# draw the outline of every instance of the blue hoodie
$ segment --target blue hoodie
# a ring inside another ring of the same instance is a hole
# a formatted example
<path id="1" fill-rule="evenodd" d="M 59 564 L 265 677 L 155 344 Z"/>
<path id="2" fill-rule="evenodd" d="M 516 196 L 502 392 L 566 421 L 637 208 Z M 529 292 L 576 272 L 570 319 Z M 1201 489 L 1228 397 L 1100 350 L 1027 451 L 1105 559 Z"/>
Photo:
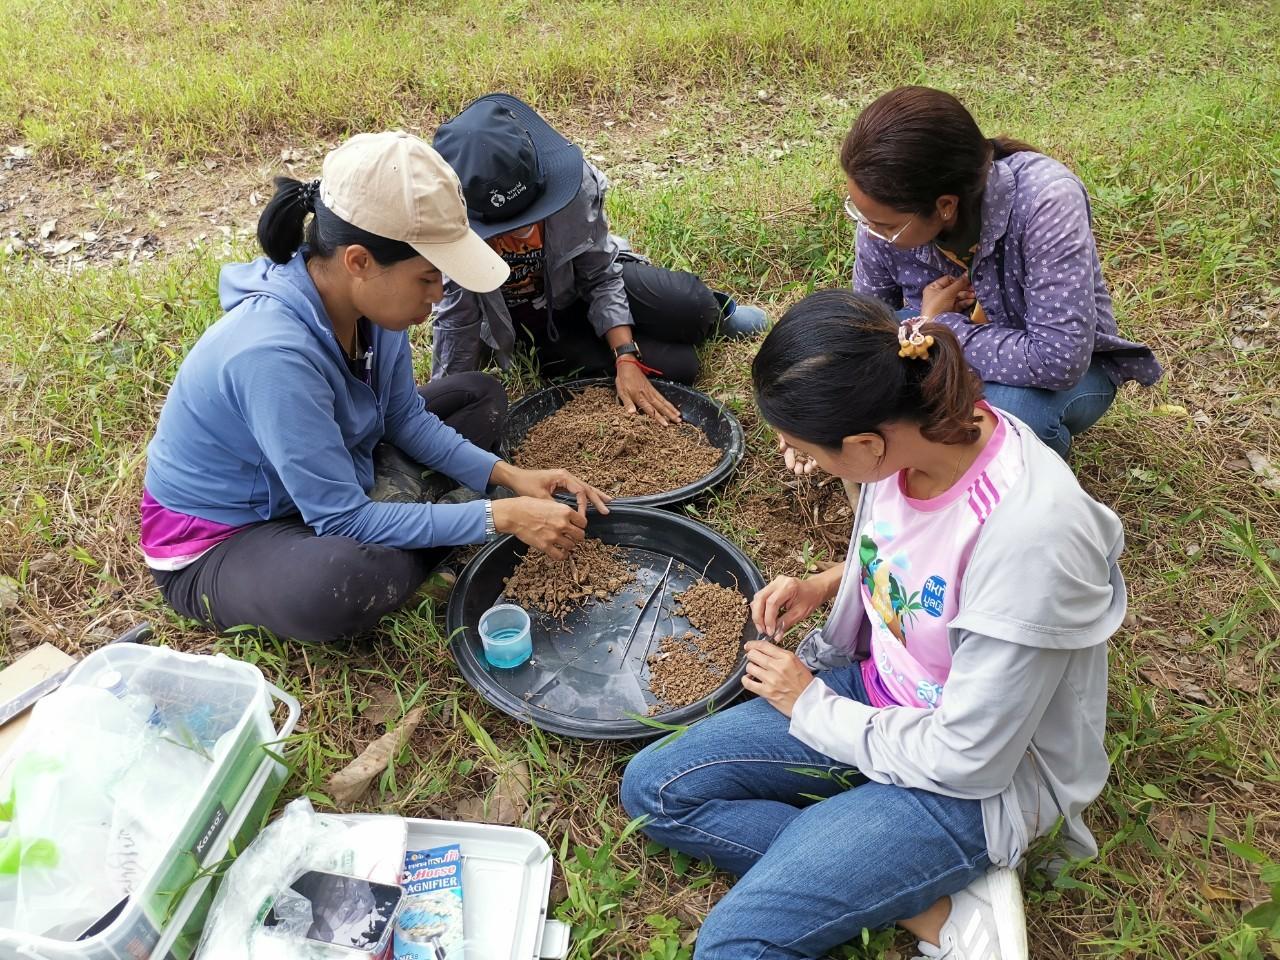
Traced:
<path id="1" fill-rule="evenodd" d="M 412 458 L 475 490 L 484 490 L 497 457 L 474 446 L 428 411 L 415 385 L 407 332 L 392 332 L 371 324 L 370 387 L 352 375 L 301 253 L 282 266 L 265 259 L 223 267 L 218 288 L 225 315 L 204 333 L 184 360 L 167 397 L 148 454 L 145 488 L 160 505 L 180 513 L 234 526 L 298 515 L 320 535 L 349 536 L 362 542 L 409 548 L 481 542 L 484 538 L 485 512 L 483 501 L 454 505 L 373 502 L 367 495 L 374 482 L 372 448 L 384 438 Z"/>

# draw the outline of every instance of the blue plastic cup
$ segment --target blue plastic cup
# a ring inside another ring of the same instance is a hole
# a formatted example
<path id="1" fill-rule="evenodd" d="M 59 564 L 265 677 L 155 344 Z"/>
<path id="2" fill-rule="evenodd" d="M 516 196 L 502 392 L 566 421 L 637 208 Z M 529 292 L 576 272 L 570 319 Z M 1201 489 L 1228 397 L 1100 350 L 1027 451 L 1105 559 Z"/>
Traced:
<path id="1" fill-rule="evenodd" d="M 501 604 L 493 606 L 480 617 L 479 630 L 486 660 L 494 667 L 507 669 L 517 667 L 530 658 L 532 652 L 531 625 L 529 616 L 525 610 L 515 604 Z"/>

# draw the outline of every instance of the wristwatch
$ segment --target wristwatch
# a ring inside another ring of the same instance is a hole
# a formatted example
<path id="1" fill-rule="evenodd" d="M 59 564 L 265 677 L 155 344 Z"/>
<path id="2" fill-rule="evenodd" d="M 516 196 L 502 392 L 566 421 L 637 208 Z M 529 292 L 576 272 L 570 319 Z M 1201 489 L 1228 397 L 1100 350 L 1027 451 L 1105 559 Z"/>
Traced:
<path id="1" fill-rule="evenodd" d="M 639 362 L 643 363 L 641 351 L 634 342 L 622 343 L 614 349 L 615 360 L 619 360 L 625 357 L 630 357 Z"/>
<path id="2" fill-rule="evenodd" d="M 487 540 L 496 537 L 497 533 L 493 515 L 493 507 L 491 499 L 484 501 L 485 513 L 485 534 Z"/>

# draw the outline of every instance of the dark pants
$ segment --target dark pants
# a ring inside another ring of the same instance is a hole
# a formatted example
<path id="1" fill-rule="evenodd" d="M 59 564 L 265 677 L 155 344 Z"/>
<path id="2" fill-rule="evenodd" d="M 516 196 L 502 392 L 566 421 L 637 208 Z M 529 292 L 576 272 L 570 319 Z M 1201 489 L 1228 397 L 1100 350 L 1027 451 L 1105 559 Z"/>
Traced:
<path id="1" fill-rule="evenodd" d="M 410 550 L 360 542 L 350 537 L 316 535 L 298 516 L 250 525 L 211 549 L 192 564 L 178 571 L 152 571 L 163 596 L 177 612 L 221 631 L 243 625 L 261 627 L 278 636 L 308 642 L 327 642 L 365 632 L 410 599 L 451 547 Z M 448 376 L 419 389 L 429 410 L 481 448 L 496 449 L 507 411 L 505 391 L 499 381 L 478 372 Z M 399 495 L 416 480 L 421 499 L 435 499 L 443 492 L 432 474 L 418 466 L 415 477 L 399 476 L 391 488 Z M 390 463 L 404 474 L 405 457 L 383 443 L 375 454 L 376 470 Z M 408 499 L 394 494 L 386 499 Z"/>
<path id="2" fill-rule="evenodd" d="M 623 263 L 623 276 L 634 324 L 632 333 L 647 366 L 659 370 L 664 378 L 691 384 L 699 374 L 699 362 L 695 347 L 713 334 L 722 308 L 714 293 L 695 274 L 673 271 L 629 259 Z M 553 313 L 558 339 L 552 340 L 545 325 L 533 331 L 532 343 L 537 352 L 542 373 L 551 378 L 573 375 L 613 377 L 616 360 L 606 341 L 597 335 L 588 318 L 588 304 L 579 300 L 567 308 Z M 528 341 L 529 331 L 522 330 L 521 336 Z"/>

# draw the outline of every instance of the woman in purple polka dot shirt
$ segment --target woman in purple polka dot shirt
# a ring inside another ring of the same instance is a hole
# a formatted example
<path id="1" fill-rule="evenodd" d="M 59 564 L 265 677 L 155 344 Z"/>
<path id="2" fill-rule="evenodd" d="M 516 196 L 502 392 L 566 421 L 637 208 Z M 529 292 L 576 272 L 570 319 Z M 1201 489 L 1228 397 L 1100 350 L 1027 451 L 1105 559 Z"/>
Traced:
<path id="1" fill-rule="evenodd" d="M 968 110 L 949 93 L 910 85 L 884 94 L 862 112 L 842 145 L 841 157 L 849 193 L 845 211 L 858 223 L 854 289 L 886 301 L 905 317 L 924 316 L 947 326 L 958 336 L 969 362 L 986 383 L 986 399 L 1028 424 L 1048 444 L 1065 458 L 1073 438 L 1097 421 L 1111 405 L 1118 385 L 1132 379 L 1149 386 L 1161 377 L 1161 367 L 1149 348 L 1119 337 L 1092 230 L 1088 195 L 1081 181 L 1063 164 L 1018 141 L 985 138 Z"/>

